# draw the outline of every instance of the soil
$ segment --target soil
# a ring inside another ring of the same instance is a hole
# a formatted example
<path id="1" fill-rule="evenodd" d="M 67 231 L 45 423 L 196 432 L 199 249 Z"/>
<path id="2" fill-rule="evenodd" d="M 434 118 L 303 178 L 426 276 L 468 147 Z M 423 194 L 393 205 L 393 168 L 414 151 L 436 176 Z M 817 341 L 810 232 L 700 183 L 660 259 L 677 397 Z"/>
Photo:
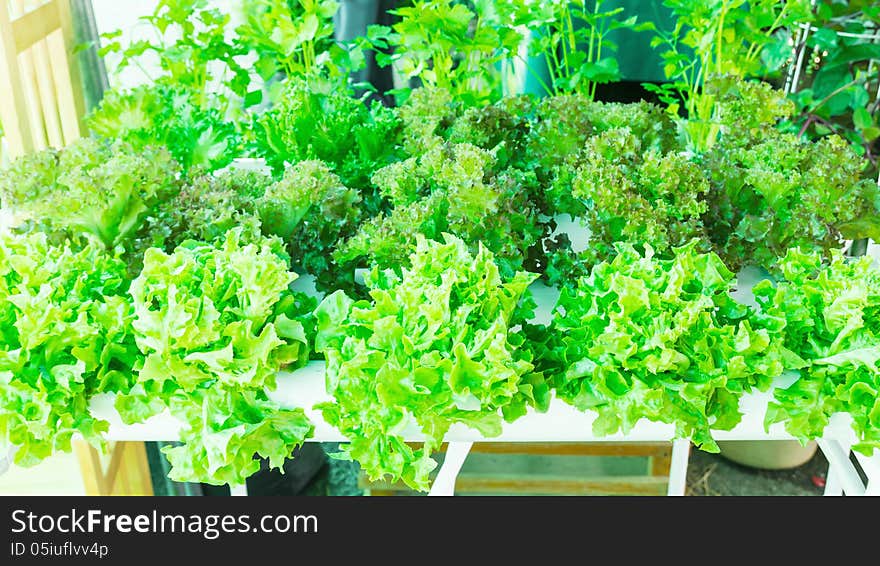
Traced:
<path id="1" fill-rule="evenodd" d="M 801 466 L 784 470 L 762 470 L 741 465 L 733 462 L 718 454 L 712 454 L 693 449 L 690 456 L 687 479 L 686 495 L 693 496 L 822 496 L 824 488 L 824 483 L 828 468 L 828 464 L 821 450 L 817 450 L 815 455 Z"/>

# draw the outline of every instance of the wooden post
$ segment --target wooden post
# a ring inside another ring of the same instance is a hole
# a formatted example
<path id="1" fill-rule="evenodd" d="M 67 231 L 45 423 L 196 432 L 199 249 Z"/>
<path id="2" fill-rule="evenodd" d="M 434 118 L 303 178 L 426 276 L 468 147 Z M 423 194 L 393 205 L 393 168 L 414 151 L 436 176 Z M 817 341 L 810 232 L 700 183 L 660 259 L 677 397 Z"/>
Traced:
<path id="1" fill-rule="evenodd" d="M 78 66 L 72 52 L 74 40 L 69 0 L 51 0 L 26 13 L 24 0 L 0 1 L 0 90 L 4 95 L 0 100 L 0 121 L 4 126 L 10 157 L 14 158 L 49 146 L 62 147 L 81 137 L 85 132 L 84 122 L 85 106 Z"/>
<path id="2" fill-rule="evenodd" d="M 102 464 L 99 452 L 85 441 L 79 440 L 74 443 L 74 449 L 79 459 L 86 495 L 152 495 L 153 491 L 151 477 L 144 442 L 117 442 L 112 445 L 110 451 L 110 461 L 105 470 Z"/>
<path id="3" fill-rule="evenodd" d="M 106 488 L 104 484 L 104 477 L 98 452 L 90 445 L 86 441 L 78 440 L 73 443 L 74 451 L 79 462 L 86 495 L 100 495 L 106 492 Z"/>
<path id="4" fill-rule="evenodd" d="M 69 87 L 58 91 L 59 112 L 66 145 L 86 134 L 86 129 L 83 122 L 86 111 L 81 75 L 75 57 L 71 56 L 74 40 L 70 6 L 70 0 L 56 0 L 60 27 L 59 32 L 51 34 L 47 37 L 47 42 L 53 69 L 56 79 L 56 84 L 66 79 Z"/>
<path id="5" fill-rule="evenodd" d="M 34 151 L 34 147 L 22 77 L 18 61 L 18 54 L 8 5 L 1 5 L 0 10 L 0 92 L 8 93 L 0 98 L 0 120 L 4 127 L 4 132 L 10 152 L 13 157 Z"/>

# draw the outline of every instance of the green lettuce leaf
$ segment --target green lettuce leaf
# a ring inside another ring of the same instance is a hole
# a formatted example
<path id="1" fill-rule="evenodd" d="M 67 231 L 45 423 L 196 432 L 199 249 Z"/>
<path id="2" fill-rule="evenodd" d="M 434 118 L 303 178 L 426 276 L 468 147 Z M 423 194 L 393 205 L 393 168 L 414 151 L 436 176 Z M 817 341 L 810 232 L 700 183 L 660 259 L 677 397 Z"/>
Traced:
<path id="1" fill-rule="evenodd" d="M 158 411 L 157 398 L 188 426 L 182 437 L 185 445 L 168 450 L 174 479 L 221 484 L 227 482 L 240 483 L 260 466 L 252 461 L 255 453 L 271 458 L 271 464 L 277 467 L 311 432 L 311 427 L 302 411 L 285 411 L 267 399 L 266 392 L 276 388 L 276 374 L 283 368 L 295 369 L 305 364 L 309 358 L 314 300 L 288 290 L 296 275 L 288 271 L 286 258 L 275 253 L 279 242 L 267 238 L 255 243 L 241 243 L 241 228 L 230 230 L 224 240 L 212 245 L 191 240 L 183 243 L 170 255 L 154 247 L 145 251 L 143 271 L 131 285 L 134 313 L 132 325 L 137 345 L 145 356 L 137 371 L 137 387 L 128 395 L 117 396 L 116 408 L 126 422 L 135 422 Z"/>
<path id="2" fill-rule="evenodd" d="M 27 466 L 36 464 L 57 451 L 70 451 L 72 437 L 77 434 L 97 447 L 104 447 L 103 435 L 109 425 L 91 413 L 90 401 L 96 394 L 128 391 L 133 383 L 131 368 L 140 364 L 142 358 L 136 346 L 131 326 L 135 314 L 126 295 L 128 285 L 124 263 L 106 253 L 102 246 L 89 241 L 77 249 L 70 245 L 52 246 L 45 234 L 20 235 L 3 232 L 0 236 L 0 443 L 16 446 L 15 463 Z"/>
<path id="3" fill-rule="evenodd" d="M 753 290 L 764 318 L 784 321 L 784 329 L 780 337 L 787 347 L 803 360 L 798 379 L 787 389 L 775 391 L 775 401 L 769 407 L 765 423 L 783 422 L 790 433 L 804 442 L 821 436 L 832 415 L 839 412 L 850 413 L 859 443 L 853 447 L 868 454 L 880 445 L 880 341 L 880 275 L 869 258 L 847 258 L 838 252 L 828 262 L 817 252 L 792 249 L 779 263 L 782 276 L 778 282 L 764 281 Z"/>
<path id="4" fill-rule="evenodd" d="M 712 429 L 730 430 L 740 421 L 738 398 L 751 388 L 768 389 L 772 378 L 783 373 L 785 354 L 773 339 L 768 328 L 748 320 L 748 311 L 729 297 L 733 276 L 716 255 L 699 253 L 697 241 L 674 249 L 672 259 L 657 259 L 648 245 L 643 256 L 631 244 L 617 244 L 617 255 L 612 261 L 600 263 L 575 288 L 562 290 L 550 329 L 532 328 L 530 332 L 536 336 L 538 367 L 551 375 L 558 396 L 581 410 L 597 410 L 594 432 L 599 435 L 628 432 L 640 419 L 675 424 L 677 437 L 688 438 L 707 451 L 719 450 L 711 434 Z"/>
<path id="5" fill-rule="evenodd" d="M 83 235 L 95 238 L 109 249 L 128 243 L 157 204 L 173 196 L 179 189 L 179 168 L 167 151 L 151 147 L 136 148 L 122 141 L 100 141 L 93 138 L 83 138 L 60 150 L 51 149 L 17 159 L 9 169 L 0 170 L 0 193 L 6 206 L 35 222 L 44 223 L 73 237 Z"/>
<path id="6" fill-rule="evenodd" d="M 260 463 L 255 454 L 268 459 L 270 467 L 282 469 L 284 462 L 313 432 L 313 427 L 302 409 L 286 410 L 267 400 L 264 394 L 254 391 L 233 391 L 223 388 L 200 389 L 194 396 L 179 396 L 171 400 L 171 412 L 189 423 L 181 436 L 182 445 L 163 448 L 172 466 L 169 478 L 176 481 L 193 481 L 199 478 L 214 485 L 239 485 L 260 469 Z"/>
<path id="7" fill-rule="evenodd" d="M 503 418 L 514 419 L 532 405 L 543 410 L 549 401 L 549 391 L 541 376 L 535 373 L 523 340 L 513 328 L 517 325 L 517 307 L 536 275 L 521 272 L 509 279 L 503 279 L 491 253 L 481 245 L 475 255 L 462 240 L 447 234 L 442 243 L 418 237 L 416 249 L 400 276 L 374 267 L 366 279 L 370 300 L 355 301 L 339 291 L 326 297 L 315 312 L 317 329 L 316 348 L 327 360 L 327 388 L 335 401 L 319 405 L 326 420 L 352 440 L 345 450 L 346 456 L 357 460 L 371 478 L 391 477 L 417 489 L 427 489 L 430 473 L 437 463 L 431 458 L 452 423 L 463 423 L 490 437 L 500 433 Z M 425 444 L 419 449 L 404 443 L 403 428 L 416 423 L 425 435 Z"/>

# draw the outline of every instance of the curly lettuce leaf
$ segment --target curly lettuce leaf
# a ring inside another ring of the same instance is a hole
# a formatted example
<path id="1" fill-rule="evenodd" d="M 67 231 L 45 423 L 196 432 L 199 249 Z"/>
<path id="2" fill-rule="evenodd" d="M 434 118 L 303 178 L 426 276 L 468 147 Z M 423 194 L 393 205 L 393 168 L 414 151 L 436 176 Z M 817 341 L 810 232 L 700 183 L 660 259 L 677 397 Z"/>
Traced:
<path id="1" fill-rule="evenodd" d="M 214 483 L 237 482 L 256 470 L 250 462 L 256 452 L 272 458 L 274 466 L 312 431 L 302 412 L 284 411 L 266 399 L 266 392 L 276 387 L 276 375 L 280 369 L 301 367 L 309 359 L 314 300 L 288 290 L 296 275 L 288 271 L 286 258 L 275 253 L 278 243 L 267 238 L 257 243 L 241 243 L 241 229 L 234 229 L 215 245 L 189 240 L 169 254 L 153 247 L 145 253 L 143 270 L 130 287 L 135 312 L 132 324 L 137 345 L 146 357 L 137 369 L 137 383 L 131 394 L 117 396 L 116 407 L 125 422 L 136 422 L 158 409 L 157 398 L 188 426 L 183 436 L 184 446 L 169 450 L 173 478 Z"/>
<path id="2" fill-rule="evenodd" d="M 70 245 L 52 246 L 45 234 L 17 235 L 3 232 L 0 236 L 0 444 L 10 443 L 17 448 L 14 462 L 27 466 L 36 464 L 57 451 L 70 451 L 72 437 L 77 434 L 97 447 L 104 447 L 103 435 L 109 425 L 92 414 L 89 403 L 99 393 L 126 392 L 132 385 L 131 368 L 140 364 L 142 358 L 135 343 L 132 329 L 133 309 L 126 295 L 128 283 L 124 264 L 95 243 L 88 243 L 77 249 Z"/>
<path id="3" fill-rule="evenodd" d="M 292 348 L 299 363 L 307 361 L 308 343 L 300 340 L 286 341 L 276 326 L 276 317 L 285 315 L 275 311 L 296 275 L 290 272 L 284 259 L 275 254 L 270 240 L 244 245 L 239 242 L 240 230 L 232 230 L 219 247 L 188 240 L 170 255 L 154 247 L 146 251 L 142 273 L 131 284 L 135 315 L 133 324 L 138 345 L 146 356 L 138 381 L 161 390 L 166 381 L 187 392 L 204 385 L 216 383 L 233 387 L 272 387 L 282 359 L 287 359 Z"/>
<path id="4" fill-rule="evenodd" d="M 183 418 L 188 425 L 181 435 L 182 445 L 163 448 L 164 452 L 172 466 L 169 478 L 176 481 L 193 481 L 197 479 L 215 485 L 240 485 L 260 469 L 260 461 L 255 455 L 268 459 L 270 468 L 282 469 L 285 461 L 313 432 L 313 426 L 302 409 L 282 409 L 266 399 L 265 395 L 256 391 L 233 392 L 223 388 L 200 389 L 194 396 L 175 397 L 171 402 L 171 412 Z"/>
<path id="5" fill-rule="evenodd" d="M 406 264 L 414 248 L 416 234 L 438 241 L 448 232 L 470 243 L 473 250 L 479 241 L 493 253 L 508 277 L 521 270 L 547 230 L 530 198 L 536 190 L 537 181 L 534 175 L 511 168 L 496 172 L 495 154 L 468 143 L 450 144 L 442 143 L 432 147 L 424 155 L 387 166 L 373 174 L 373 180 L 381 194 L 393 204 L 392 210 L 363 224 L 356 233 L 339 245 L 333 253 L 338 262 L 370 262 L 389 269 Z"/>
<path id="6" fill-rule="evenodd" d="M 370 300 L 355 301 L 340 291 L 327 296 L 315 312 L 317 328 L 316 348 L 327 359 L 327 387 L 335 401 L 319 405 L 326 419 L 352 440 L 344 454 L 358 461 L 372 479 L 388 476 L 417 489 L 427 489 L 430 471 L 437 465 L 431 457 L 452 423 L 463 423 L 490 437 L 500 433 L 503 418 L 514 419 L 530 405 L 545 409 L 550 395 L 541 375 L 535 373 L 522 339 L 513 329 L 517 324 L 517 307 L 536 275 L 522 272 L 509 279 L 503 279 L 491 253 L 481 245 L 475 255 L 462 240 L 447 234 L 442 243 L 419 237 L 417 247 L 400 276 L 374 268 L 366 279 Z M 418 450 L 405 443 L 401 431 L 411 423 L 418 423 L 427 441 Z"/>
<path id="7" fill-rule="evenodd" d="M 697 165 L 681 153 L 662 153 L 643 147 L 642 142 L 630 128 L 626 127 L 606 131 L 589 139 L 582 150 L 578 168 L 573 181 L 571 195 L 589 204 L 584 216 L 590 235 L 590 245 L 581 256 L 588 267 L 599 261 L 613 258 L 615 242 L 627 242 L 639 247 L 650 246 L 656 255 L 665 256 L 671 253 L 672 248 L 684 245 L 696 238 L 700 240 L 701 251 L 708 251 L 709 246 L 701 217 L 706 211 L 705 195 L 709 188 L 708 181 Z"/>
<path id="8" fill-rule="evenodd" d="M 172 197 L 178 190 L 179 167 L 165 150 L 150 147 L 136 148 L 122 141 L 112 142 L 83 138 L 60 150 L 51 149 L 20 158 L 7 170 L 0 170 L 0 191 L 4 204 L 18 214 L 74 236 L 84 235 L 95 238 L 109 249 L 128 244 L 146 217 L 159 203 Z"/>
<path id="9" fill-rule="evenodd" d="M 185 171 L 197 170 L 205 172 L 216 171 L 230 164 L 243 148 L 243 141 L 239 126 L 218 108 L 226 104 L 216 95 L 198 91 L 181 84 L 170 85 L 161 81 L 155 84 L 142 86 L 129 90 L 113 90 L 107 93 L 98 106 L 87 116 L 87 124 L 94 135 L 110 140 L 122 140 L 139 149 L 154 146 L 166 148 Z"/>
<path id="10" fill-rule="evenodd" d="M 792 248 L 801 248 L 808 251 L 820 251 L 830 258 L 832 251 L 843 247 L 845 237 L 863 237 L 875 234 L 880 223 L 880 207 L 875 180 L 864 178 L 864 163 L 839 136 L 829 136 L 814 142 L 769 129 L 746 143 L 734 137 L 729 141 L 722 137 L 713 151 L 702 158 L 703 167 L 710 179 L 710 189 L 707 193 L 708 213 L 703 217 L 714 248 L 729 266 L 735 269 L 751 264 L 769 269 Z"/>
<path id="11" fill-rule="evenodd" d="M 262 240 L 262 229 L 257 210 L 257 203 L 272 182 L 271 176 L 258 171 L 238 169 L 231 169 L 227 171 L 191 176 L 174 197 L 159 203 L 145 219 L 133 242 L 128 260 L 135 277 L 141 270 L 144 252 L 152 246 L 170 253 L 187 239 L 211 243 L 224 240 L 228 231 L 237 228 L 241 230 L 240 239 L 255 242 Z"/>
<path id="12" fill-rule="evenodd" d="M 361 208 L 362 200 L 358 192 L 343 185 L 340 178 L 323 162 L 318 160 L 307 160 L 288 167 L 280 180 L 270 185 L 256 204 L 261 220 L 264 233 L 280 237 L 287 245 L 293 264 L 298 268 L 315 276 L 317 289 L 324 290 L 351 287 L 354 281 L 353 266 L 338 263 L 334 261 L 330 254 L 337 242 L 350 236 L 355 230 L 363 213 Z"/>
<path id="13" fill-rule="evenodd" d="M 787 431 L 804 442 L 821 436 L 832 415 L 839 412 L 849 413 L 853 419 L 853 428 L 859 441 L 853 448 L 869 454 L 880 445 L 880 319 L 880 275 L 869 258 L 853 259 L 836 252 L 830 261 L 824 260 L 818 252 L 793 249 L 779 262 L 780 278 L 777 282 L 765 281 L 755 287 L 754 292 L 764 318 L 784 322 L 780 337 L 803 361 L 798 378 L 788 389 L 775 391 L 775 401 L 769 405 L 765 423 L 784 422 Z"/>
<path id="14" fill-rule="evenodd" d="M 320 160 L 327 164 L 341 179 L 345 186 L 360 190 L 368 213 L 374 216 L 382 207 L 369 185 L 370 174 L 393 160 L 400 123 L 397 114 L 377 103 L 369 106 L 333 81 L 289 77 L 285 83 L 284 90 L 278 102 L 256 120 L 254 145 L 257 155 L 264 157 L 277 174 L 289 165 L 308 160 Z"/>
<path id="15" fill-rule="evenodd" d="M 602 435 L 629 431 L 640 419 L 675 424 L 677 437 L 688 438 L 706 451 L 719 450 L 711 434 L 712 429 L 730 430 L 740 421 L 739 396 L 753 388 L 767 389 L 773 377 L 782 374 L 786 354 L 776 345 L 768 328 L 749 322 L 748 310 L 728 297 L 734 277 L 716 255 L 700 253 L 696 241 L 675 249 L 672 259 L 657 259 L 648 245 L 643 256 L 631 244 L 617 244 L 617 255 L 612 261 L 600 263 L 572 289 L 563 289 L 549 331 L 534 326 L 526 331 L 536 340 L 540 368 L 551 374 L 558 396 L 581 410 L 597 410 L 594 433 Z"/>

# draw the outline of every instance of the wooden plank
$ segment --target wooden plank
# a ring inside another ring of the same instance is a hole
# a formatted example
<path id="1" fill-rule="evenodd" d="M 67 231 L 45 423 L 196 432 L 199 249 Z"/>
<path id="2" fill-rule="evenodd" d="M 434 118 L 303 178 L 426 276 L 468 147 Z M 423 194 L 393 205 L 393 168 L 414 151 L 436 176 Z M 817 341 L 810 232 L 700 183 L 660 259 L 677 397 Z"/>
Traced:
<path id="1" fill-rule="evenodd" d="M 666 494 L 666 479 L 650 476 L 619 476 L 578 479 L 572 478 L 498 477 L 460 476 L 456 484 L 456 492 L 467 493 L 495 493 L 561 495 L 630 495 L 661 496 Z"/>
<path id="2" fill-rule="evenodd" d="M 130 495 L 136 495 L 149 496 L 154 494 L 148 459 L 144 442 L 125 442 L 126 456 L 126 475 L 130 481 Z"/>
<path id="3" fill-rule="evenodd" d="M 399 494 L 397 491 L 391 490 L 375 489 L 369 488 L 365 488 L 369 490 L 369 495 L 371 496 L 384 497 L 395 496 Z"/>
<path id="4" fill-rule="evenodd" d="M 45 38 L 51 33 L 61 27 L 61 22 L 58 1 L 52 0 L 12 21 L 12 33 L 17 53 L 21 53 Z"/>
<path id="5" fill-rule="evenodd" d="M 512 495 L 525 494 L 558 495 L 619 495 L 662 496 L 666 494 L 667 483 L 665 478 L 654 476 L 602 476 L 586 478 L 580 478 L 545 476 L 461 475 L 456 482 L 456 494 L 508 494 Z M 375 482 L 364 485 L 372 493 L 415 493 L 402 483 Z"/>
<path id="6" fill-rule="evenodd" d="M 0 97 L 0 119 L 2 123 L 10 157 L 14 158 L 34 151 L 34 146 L 21 73 L 18 62 L 18 52 L 16 48 L 11 26 L 11 22 L 7 6 L 1 6 L 0 11 L 0 92 L 7 93 Z"/>
<path id="7" fill-rule="evenodd" d="M 131 485 L 131 480 L 128 461 L 129 456 L 124 442 L 116 443 L 115 450 L 119 451 L 121 467 L 117 472 L 114 477 L 109 478 L 111 482 L 115 480 L 115 489 L 107 495 L 131 495 L 132 490 Z"/>
<path id="8" fill-rule="evenodd" d="M 638 457 L 655 456 L 664 454 L 671 455 L 671 447 L 669 443 L 579 443 L 555 442 L 553 443 L 475 443 L 471 451 L 475 453 L 498 454 L 564 455 L 569 456 L 605 456 Z"/>
<path id="9" fill-rule="evenodd" d="M 74 451 L 79 462 L 81 474 L 85 490 L 85 494 L 91 496 L 102 495 L 106 493 L 106 488 L 104 480 L 104 476 L 98 452 L 89 444 L 82 440 L 75 440 L 73 444 Z"/>
<path id="10" fill-rule="evenodd" d="M 110 462 L 105 473 L 102 465 L 100 455 L 96 449 L 82 440 L 76 440 L 74 446 L 79 462 L 85 489 L 87 495 L 154 495 L 145 446 L 143 442 L 117 442 L 112 446 Z"/>
<path id="11" fill-rule="evenodd" d="M 646 476 L 604 476 L 584 478 L 540 475 L 480 474 L 461 474 L 456 483 L 456 493 L 530 493 L 554 495 L 665 495 L 673 446 L 669 442 L 621 443 L 587 442 L 512 443 L 495 442 L 474 443 L 471 451 L 476 453 L 510 455 L 581 456 L 648 457 Z M 393 483 L 384 481 L 370 482 L 362 474 L 359 478 L 359 487 L 370 490 L 370 494 L 414 493 L 401 482 Z M 447 443 L 440 446 L 440 452 L 446 451 Z M 420 443 L 407 443 L 417 448 Z"/>
<path id="12" fill-rule="evenodd" d="M 58 109 L 56 87 L 48 54 L 47 43 L 44 39 L 34 43 L 31 49 L 36 73 L 36 79 L 47 141 L 49 146 L 59 148 L 65 146 L 63 138 Z"/>
<path id="13" fill-rule="evenodd" d="M 668 451 L 651 457 L 650 468 L 650 474 L 653 476 L 668 476 L 669 474 L 672 462 L 672 451 L 670 446 Z"/>
<path id="14" fill-rule="evenodd" d="M 36 69 L 32 54 L 29 50 L 18 54 L 19 68 L 21 72 L 25 101 L 30 120 L 30 131 L 33 141 L 34 150 L 38 151 L 46 149 L 48 145 L 45 133 L 45 127 L 39 97 L 36 75 Z"/>
<path id="15" fill-rule="evenodd" d="M 55 0 L 60 18 L 60 31 L 50 34 L 47 40 L 58 97 L 59 112 L 65 143 L 69 144 L 86 134 L 84 118 L 86 114 L 86 109 L 81 76 L 76 58 L 72 53 L 75 42 L 72 26 L 72 18 L 70 8 L 70 0 Z"/>
<path id="16" fill-rule="evenodd" d="M 107 492 L 103 495 L 108 495 L 118 488 L 117 480 L 124 456 L 124 452 L 122 444 L 117 442 L 111 447 L 111 458 L 106 472 L 102 472 L 107 486 Z"/>

